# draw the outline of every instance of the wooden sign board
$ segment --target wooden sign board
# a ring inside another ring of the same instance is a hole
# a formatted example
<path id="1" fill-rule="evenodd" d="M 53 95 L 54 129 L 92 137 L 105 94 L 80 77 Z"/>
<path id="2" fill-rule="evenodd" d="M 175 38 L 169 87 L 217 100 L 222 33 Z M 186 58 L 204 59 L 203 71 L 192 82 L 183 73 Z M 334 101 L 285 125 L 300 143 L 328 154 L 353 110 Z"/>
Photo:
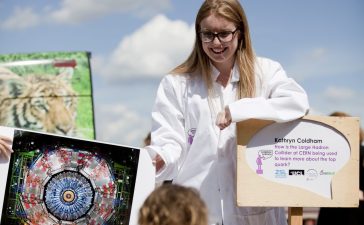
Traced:
<path id="1" fill-rule="evenodd" d="M 359 191 L 359 118 L 352 117 L 306 116 L 297 120 L 284 123 L 278 123 L 270 121 L 250 120 L 238 123 L 237 128 L 238 132 L 237 137 L 237 206 L 277 206 L 300 207 L 358 207 L 359 201 L 358 195 Z"/>

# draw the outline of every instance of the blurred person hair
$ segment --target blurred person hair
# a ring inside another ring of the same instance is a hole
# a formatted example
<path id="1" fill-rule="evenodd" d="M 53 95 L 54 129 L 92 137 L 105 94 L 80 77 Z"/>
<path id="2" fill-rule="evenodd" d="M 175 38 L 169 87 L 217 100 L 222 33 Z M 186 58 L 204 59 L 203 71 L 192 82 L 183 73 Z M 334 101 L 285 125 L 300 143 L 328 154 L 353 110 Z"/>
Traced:
<path id="1" fill-rule="evenodd" d="M 151 132 L 148 132 L 148 133 L 143 140 L 144 147 L 150 145 L 151 143 Z"/>
<path id="2" fill-rule="evenodd" d="M 173 184 L 163 184 L 155 189 L 147 198 L 140 209 L 138 223 L 140 225 L 208 225 L 207 212 L 207 208 L 196 189 Z"/>

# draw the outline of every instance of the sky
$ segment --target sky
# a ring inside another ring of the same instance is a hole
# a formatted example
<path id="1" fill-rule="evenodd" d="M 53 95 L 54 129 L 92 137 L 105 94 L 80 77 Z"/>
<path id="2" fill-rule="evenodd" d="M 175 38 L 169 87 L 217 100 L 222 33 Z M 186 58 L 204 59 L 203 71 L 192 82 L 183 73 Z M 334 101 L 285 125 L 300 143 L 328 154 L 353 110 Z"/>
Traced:
<path id="1" fill-rule="evenodd" d="M 158 86 L 161 78 L 187 58 L 194 42 L 194 20 L 202 0 L 63 0 L 56 1 L 40 0 L 0 0 L 0 54 L 64 51 L 91 51 L 91 65 L 96 134 L 96 140 L 137 147 L 142 146 L 144 138 L 151 128 L 151 113 Z M 248 18 L 253 46 L 256 54 L 280 62 L 287 74 L 298 82 L 307 92 L 310 103 L 310 115 L 327 115 L 334 111 L 342 111 L 364 119 L 364 25 L 364 2 L 360 0 L 318 0 L 294 1 L 290 0 L 260 1 L 245 0 L 241 1 Z"/>

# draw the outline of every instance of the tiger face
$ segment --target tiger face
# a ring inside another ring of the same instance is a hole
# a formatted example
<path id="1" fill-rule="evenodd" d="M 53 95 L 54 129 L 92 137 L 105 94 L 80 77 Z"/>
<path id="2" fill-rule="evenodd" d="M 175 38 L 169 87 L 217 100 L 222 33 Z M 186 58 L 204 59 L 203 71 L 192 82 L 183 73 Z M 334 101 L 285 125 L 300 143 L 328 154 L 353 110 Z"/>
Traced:
<path id="1" fill-rule="evenodd" d="M 21 77 L 9 71 L 5 73 L 1 68 L 0 73 L 0 124 L 15 127 L 64 135 L 75 136 L 76 131 L 75 126 L 77 107 L 77 94 L 72 88 L 70 84 L 71 76 L 68 74 L 60 74 L 56 76 L 44 75 L 29 75 Z"/>

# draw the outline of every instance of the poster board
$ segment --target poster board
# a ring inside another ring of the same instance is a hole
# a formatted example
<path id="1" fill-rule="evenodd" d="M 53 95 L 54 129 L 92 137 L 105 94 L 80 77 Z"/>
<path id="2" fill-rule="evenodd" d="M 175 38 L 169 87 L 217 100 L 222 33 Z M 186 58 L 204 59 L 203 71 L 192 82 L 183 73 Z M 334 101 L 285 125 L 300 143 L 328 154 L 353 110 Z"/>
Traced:
<path id="1" fill-rule="evenodd" d="M 91 53 L 79 51 L 81 52 L 44 52 L 26 53 L 0 54 L 0 125 L 20 128 L 75 137 L 89 139 L 95 139 L 94 117 L 91 72 L 90 61 Z"/>
<path id="2" fill-rule="evenodd" d="M 285 123 L 275 123 L 271 121 L 253 120 L 237 123 L 238 134 L 237 163 L 237 205 L 242 206 L 277 206 L 300 207 L 357 207 L 359 203 L 358 195 L 359 187 L 359 117 L 339 117 L 317 116 L 312 115 L 293 121 Z"/>
<path id="3" fill-rule="evenodd" d="M 10 160 L 1 160 L 0 165 L 0 198 L 1 224 L 21 224 L 25 223 L 40 224 L 124 224 L 137 225 L 138 211 L 144 200 L 154 188 L 155 171 L 148 153 L 144 150 L 132 147 L 117 145 L 38 132 L 21 129 L 5 127 L 0 127 L 0 135 L 13 138 L 12 148 L 14 152 Z"/>

